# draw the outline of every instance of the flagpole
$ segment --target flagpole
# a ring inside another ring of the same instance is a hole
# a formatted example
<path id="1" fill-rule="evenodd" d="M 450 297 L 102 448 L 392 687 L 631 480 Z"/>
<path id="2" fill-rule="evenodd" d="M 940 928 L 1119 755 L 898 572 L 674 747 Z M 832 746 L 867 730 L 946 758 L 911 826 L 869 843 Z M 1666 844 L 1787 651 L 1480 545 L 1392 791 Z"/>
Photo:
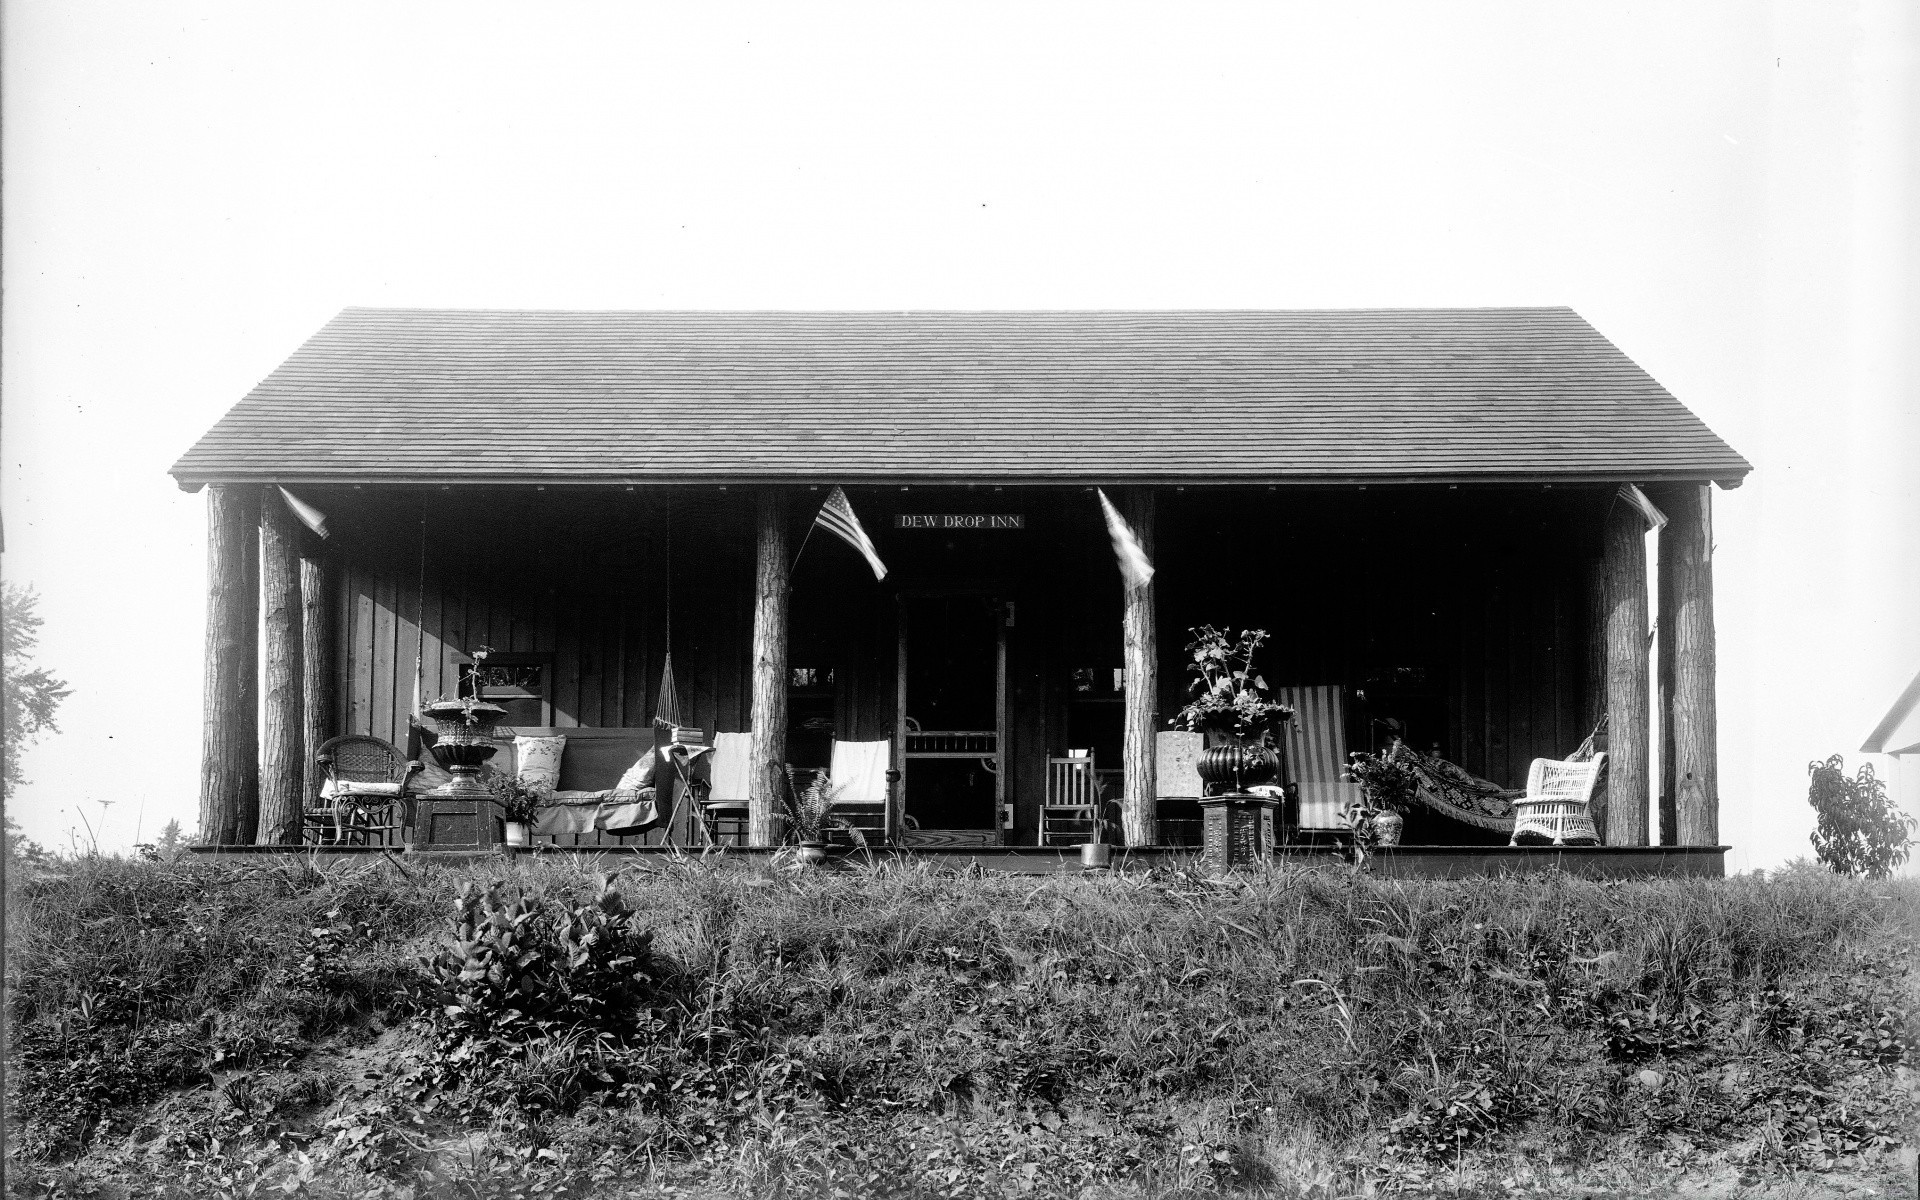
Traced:
<path id="1" fill-rule="evenodd" d="M 797 566 L 810 538 L 812 530 L 817 523 L 817 513 L 816 520 L 810 523 L 790 566 L 789 575 Z"/>

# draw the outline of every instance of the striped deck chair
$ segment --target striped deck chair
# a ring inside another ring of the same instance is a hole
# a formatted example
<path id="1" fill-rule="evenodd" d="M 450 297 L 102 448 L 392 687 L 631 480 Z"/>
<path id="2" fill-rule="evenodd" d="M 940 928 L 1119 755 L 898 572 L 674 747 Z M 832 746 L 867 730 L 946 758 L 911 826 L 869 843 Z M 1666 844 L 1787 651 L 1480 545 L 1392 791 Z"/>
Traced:
<path id="1" fill-rule="evenodd" d="M 1289 757 L 1299 794 L 1299 828 L 1303 831 L 1346 831 L 1345 811 L 1362 797 L 1359 786 L 1345 778 L 1347 755 L 1344 688 L 1338 684 L 1273 688 L 1273 698 L 1295 709 L 1294 721 L 1287 732 Z"/>

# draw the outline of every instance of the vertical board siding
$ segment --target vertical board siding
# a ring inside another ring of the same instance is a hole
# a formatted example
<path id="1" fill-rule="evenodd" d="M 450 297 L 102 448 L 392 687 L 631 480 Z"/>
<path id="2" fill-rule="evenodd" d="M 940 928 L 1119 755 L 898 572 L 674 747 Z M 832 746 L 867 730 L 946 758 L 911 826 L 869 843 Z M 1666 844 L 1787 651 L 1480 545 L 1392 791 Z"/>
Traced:
<path id="1" fill-rule="evenodd" d="M 1495 491 L 1264 492 L 1162 491 L 1156 585 L 1160 634 L 1158 728 L 1184 703 L 1189 626 L 1264 627 L 1273 635 L 1258 664 L 1272 685 L 1342 684 L 1351 699 L 1397 670 L 1417 669 L 1432 713 L 1420 734 L 1473 774 L 1519 787 L 1532 757 L 1564 757 L 1587 734 L 1583 705 L 1590 606 L 1586 596 L 1589 500 Z M 659 498 L 554 493 L 509 499 L 484 522 L 467 521 L 449 500 L 429 505 L 426 592 L 419 594 L 419 508 L 338 499 L 341 730 L 401 740 L 412 710 L 415 639 L 422 638 L 422 699 L 455 692 L 458 664 L 475 647 L 552 654 L 552 723 L 561 726 L 645 726 L 652 718 L 667 647 L 665 505 Z M 1027 511 L 1029 529 L 1000 535 L 1009 565 L 984 586 L 1016 600 L 1018 621 L 1009 634 L 1009 728 L 1004 757 L 1021 836 L 1031 837 L 1049 751 L 1065 748 L 1069 671 L 1120 664 L 1120 582 L 1094 506 L 1079 489 L 936 502 L 915 489 L 914 509 Z M 747 729 L 752 615 L 751 492 L 674 499 L 672 513 L 673 664 L 686 717 L 708 731 Z M 842 545 L 814 538 L 796 571 L 795 620 L 812 662 L 837 670 L 836 736 L 860 741 L 891 737 L 896 714 L 894 576 L 880 586 Z M 1371 720 L 1394 713 L 1391 700 L 1349 704 L 1349 745 L 1364 749 L 1376 736 Z M 886 551 L 892 501 L 871 492 L 854 502 Z"/>

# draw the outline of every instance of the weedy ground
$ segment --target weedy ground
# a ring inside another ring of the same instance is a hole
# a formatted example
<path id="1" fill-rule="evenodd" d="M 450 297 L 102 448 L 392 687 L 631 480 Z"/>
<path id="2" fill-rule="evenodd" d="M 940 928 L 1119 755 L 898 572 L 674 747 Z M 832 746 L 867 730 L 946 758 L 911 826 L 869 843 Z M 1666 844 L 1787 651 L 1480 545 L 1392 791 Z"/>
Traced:
<path id="1" fill-rule="evenodd" d="M 821 872 L 711 860 L 645 860 L 608 879 L 569 856 L 463 865 L 275 859 L 244 866 L 90 858 L 62 861 L 18 883 L 9 903 L 11 1187 L 16 1195 L 131 1197 L 963 1196 L 1744 1195 L 1910 1194 L 1916 1138 L 1920 881 L 1858 882 L 1807 869 L 1728 879 L 1597 883 L 1555 875 L 1448 882 L 1386 881 L 1335 869 L 1284 869 L 1216 881 L 1187 870 L 1035 879 L 904 866 Z"/>

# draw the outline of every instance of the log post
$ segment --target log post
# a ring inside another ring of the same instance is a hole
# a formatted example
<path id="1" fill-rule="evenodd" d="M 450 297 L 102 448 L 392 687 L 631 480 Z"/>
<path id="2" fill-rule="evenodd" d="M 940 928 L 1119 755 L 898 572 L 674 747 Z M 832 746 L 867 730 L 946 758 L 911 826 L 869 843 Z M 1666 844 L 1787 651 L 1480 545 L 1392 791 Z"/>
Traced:
<path id="1" fill-rule="evenodd" d="M 1713 613 L 1711 501 L 1709 484 L 1677 486 L 1661 495 L 1660 502 L 1669 519 L 1659 536 L 1661 661 L 1663 745 L 1663 817 L 1670 805 L 1673 825 L 1662 830 L 1664 844 L 1718 845 L 1716 650 Z"/>
<path id="2" fill-rule="evenodd" d="M 1157 643 L 1154 588 L 1152 582 L 1138 588 L 1124 585 L 1123 621 L 1125 683 L 1123 741 L 1123 782 L 1122 823 L 1127 846 L 1154 845 L 1157 841 L 1156 753 Z M 1135 533 L 1150 561 L 1154 552 L 1155 496 L 1149 488 L 1126 488 L 1117 507 Z"/>
<path id="3" fill-rule="evenodd" d="M 1596 545 L 1595 551 L 1585 563 L 1588 606 L 1588 624 L 1586 654 L 1586 674 L 1582 722 L 1587 731 L 1595 730 L 1607 713 L 1607 620 L 1608 614 L 1606 562 Z M 1608 799 L 1607 778 L 1603 775 L 1594 791 L 1590 809 L 1591 818 L 1604 837 L 1607 826 Z M 1595 740 L 1595 751 L 1608 751 L 1607 734 L 1603 731 Z"/>
<path id="4" fill-rule="evenodd" d="M 1648 605 L 1643 516 L 1629 504 L 1617 501 L 1610 506 L 1605 521 L 1603 552 L 1606 581 L 1606 680 L 1609 721 L 1608 800 L 1604 838 L 1607 845 L 1646 845 L 1648 841 L 1649 755 L 1648 721 L 1649 693 Z"/>
<path id="5" fill-rule="evenodd" d="M 258 842 L 263 845 L 297 844 L 300 839 L 304 770 L 304 689 L 300 544 L 302 528 L 274 486 L 268 486 L 260 495 L 260 564 L 264 643 L 262 758 Z"/>
<path id="6" fill-rule="evenodd" d="M 749 787 L 749 844 L 758 848 L 773 845 L 776 814 L 781 813 L 784 788 L 785 743 L 788 718 L 788 623 L 791 556 L 787 526 L 788 499 L 783 491 L 767 488 L 757 498 L 756 571 L 750 721 L 753 738 L 753 765 Z"/>
<path id="7" fill-rule="evenodd" d="M 308 806 L 317 806 L 326 775 L 315 757 L 321 746 L 335 735 L 337 699 L 334 575 L 331 559 L 317 548 L 302 558 L 300 571 L 303 686 L 304 743 L 303 750 L 303 799 Z"/>
<path id="8" fill-rule="evenodd" d="M 203 743 L 200 801 L 200 837 L 206 845 L 245 845 L 253 842 L 258 822 L 258 747 L 256 713 L 258 654 L 258 488 L 216 484 L 206 487 L 209 516 Z"/>

